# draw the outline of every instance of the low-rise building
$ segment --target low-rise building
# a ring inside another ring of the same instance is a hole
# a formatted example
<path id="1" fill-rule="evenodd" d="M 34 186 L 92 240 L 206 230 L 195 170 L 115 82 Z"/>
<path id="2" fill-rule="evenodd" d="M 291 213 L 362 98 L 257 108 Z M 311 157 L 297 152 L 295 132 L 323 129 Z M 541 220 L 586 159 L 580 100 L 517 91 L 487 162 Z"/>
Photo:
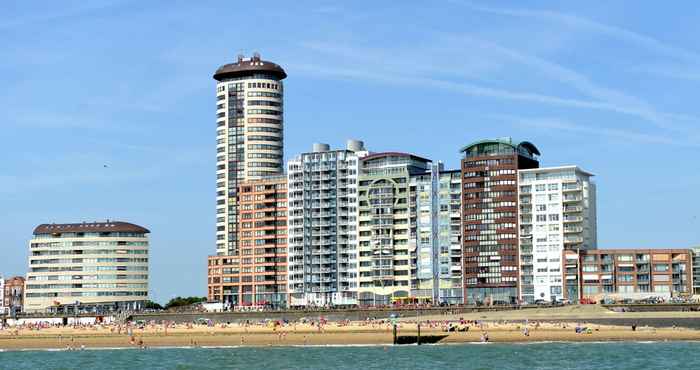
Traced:
<path id="1" fill-rule="evenodd" d="M 4 295 L 4 285 L 5 281 L 4 279 L 0 274 L 0 316 L 5 315 L 8 311 L 8 310 L 5 304 Z"/>
<path id="2" fill-rule="evenodd" d="M 20 276 L 15 276 L 4 281 L 3 297 L 2 304 L 7 310 L 10 315 L 14 315 L 23 311 L 24 299 L 25 278 Z"/>
<path id="3" fill-rule="evenodd" d="M 649 297 L 660 297 L 666 299 L 673 297 L 686 297 L 692 295 L 692 251 L 688 249 L 601 249 L 577 251 L 564 250 L 563 255 L 564 270 L 563 275 L 566 286 L 564 298 L 572 301 L 585 300 L 598 301 L 602 299 L 641 299 Z"/>
<path id="4" fill-rule="evenodd" d="M 239 200 L 239 244 L 236 249 L 241 252 L 236 256 L 210 256 L 208 262 L 208 300 L 223 303 L 225 308 L 246 307 L 262 307 L 283 308 L 287 306 L 287 179 L 285 175 L 265 177 L 261 179 L 245 181 L 238 188 Z"/>
<path id="5" fill-rule="evenodd" d="M 693 254 L 693 295 L 700 296 L 700 246 L 692 248 Z"/>
<path id="6" fill-rule="evenodd" d="M 150 231 L 143 227 L 125 222 L 108 221 L 104 222 L 65 224 L 43 224 L 36 227 L 29 245 L 29 267 L 25 289 L 24 312 L 72 312 L 79 311 L 102 312 L 118 310 L 133 310 L 140 309 L 148 299 L 148 254 L 149 246 L 148 235 Z"/>

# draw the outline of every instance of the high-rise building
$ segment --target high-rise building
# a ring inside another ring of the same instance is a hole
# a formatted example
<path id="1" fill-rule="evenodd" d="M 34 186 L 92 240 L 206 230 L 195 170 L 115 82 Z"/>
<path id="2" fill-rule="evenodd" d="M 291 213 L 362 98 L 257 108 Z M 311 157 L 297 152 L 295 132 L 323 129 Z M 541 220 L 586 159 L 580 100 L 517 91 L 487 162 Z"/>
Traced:
<path id="1" fill-rule="evenodd" d="M 256 54 L 251 58 L 239 57 L 235 63 L 227 64 L 220 67 L 213 76 L 217 82 L 216 131 L 216 174 L 217 178 L 216 191 L 216 247 L 217 255 L 237 255 L 239 238 L 238 221 L 239 214 L 238 193 L 239 186 L 245 181 L 283 173 L 283 79 L 287 76 L 284 70 L 277 64 L 263 60 Z"/>
<path id="2" fill-rule="evenodd" d="M 227 308 L 244 307 L 262 307 L 283 308 L 287 306 L 287 181 L 286 175 L 275 175 L 242 183 L 239 190 L 240 208 L 239 228 L 240 232 L 239 246 L 240 256 L 209 256 L 209 277 L 208 300 L 224 303 Z"/>
<path id="3" fill-rule="evenodd" d="M 5 280 L 4 285 L 4 293 L 3 306 L 7 308 L 9 314 L 12 315 L 23 312 L 24 298 L 25 278 L 20 276 L 16 276 Z"/>
<path id="4" fill-rule="evenodd" d="M 70 224 L 43 224 L 36 227 L 29 245 L 29 269 L 26 280 L 24 310 L 28 312 L 50 311 L 55 312 L 69 312 L 82 311 L 101 312 L 117 310 L 132 310 L 141 308 L 148 299 L 148 257 L 149 243 L 147 235 L 150 231 L 140 226 L 125 222 L 113 221 Z"/>
<path id="5" fill-rule="evenodd" d="M 509 138 L 490 140 L 483 140 L 468 145 L 461 150 L 464 155 L 462 160 L 463 208 L 463 241 L 465 302 L 473 304 L 478 302 L 515 303 L 518 297 L 518 202 L 517 171 L 521 169 L 537 168 L 539 152 L 535 146 L 528 142 L 515 143 Z"/>
<path id="6" fill-rule="evenodd" d="M 592 180 L 593 175 L 574 166 L 522 170 L 518 172 L 519 193 L 520 255 L 520 296 L 523 301 L 531 303 L 537 300 L 552 301 L 563 300 L 565 287 L 562 269 L 562 254 L 565 249 L 575 251 L 593 249 L 597 248 L 596 197 L 596 187 Z M 567 296 L 576 296 L 576 291 L 570 291 Z"/>
<path id="7" fill-rule="evenodd" d="M 415 257 L 412 262 L 412 297 L 430 297 L 433 303 L 461 304 L 463 300 L 461 222 L 461 170 L 444 170 L 441 163 L 433 163 L 427 172 L 412 177 L 410 190 L 413 201 L 411 206 L 415 211 L 413 216 L 415 220 L 415 233 L 412 229 L 412 240 L 416 246 Z"/>
<path id="8" fill-rule="evenodd" d="M 412 215 L 411 209 L 415 209 L 409 189 L 412 176 L 427 172 L 431 160 L 404 153 L 388 152 L 368 155 L 360 159 L 358 192 L 359 210 L 358 240 L 359 260 L 359 286 L 358 293 L 360 305 L 388 305 L 402 299 L 409 299 L 411 294 L 411 283 L 412 253 L 415 260 L 416 245 L 410 241 L 415 235 L 415 210 Z"/>
<path id="9" fill-rule="evenodd" d="M 576 301 L 581 299 L 597 302 L 603 299 L 642 299 L 651 297 L 669 299 L 673 297 L 687 297 L 692 295 L 692 250 L 686 249 L 598 249 L 594 250 L 564 250 L 563 255 L 566 265 L 565 278 L 568 285 L 576 285 L 580 288 L 575 291 L 568 289 L 564 290 L 566 300 Z"/>
<path id="10" fill-rule="evenodd" d="M 347 149 L 331 150 L 328 144 L 314 144 L 312 152 L 302 154 L 288 162 L 288 287 L 291 306 L 309 306 L 352 305 L 357 304 L 357 276 L 358 272 L 357 247 L 357 184 L 359 159 L 367 153 L 361 141 L 349 140 Z"/>

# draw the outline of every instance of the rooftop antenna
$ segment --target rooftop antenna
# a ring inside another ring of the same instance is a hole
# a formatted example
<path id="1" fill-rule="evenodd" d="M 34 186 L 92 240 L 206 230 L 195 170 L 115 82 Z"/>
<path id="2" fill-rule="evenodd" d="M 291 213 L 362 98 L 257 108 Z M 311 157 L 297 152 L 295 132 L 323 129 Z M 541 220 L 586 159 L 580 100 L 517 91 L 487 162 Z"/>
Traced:
<path id="1" fill-rule="evenodd" d="M 260 62 L 260 53 L 258 52 L 254 52 L 253 57 L 254 61 L 258 62 L 259 60 Z"/>

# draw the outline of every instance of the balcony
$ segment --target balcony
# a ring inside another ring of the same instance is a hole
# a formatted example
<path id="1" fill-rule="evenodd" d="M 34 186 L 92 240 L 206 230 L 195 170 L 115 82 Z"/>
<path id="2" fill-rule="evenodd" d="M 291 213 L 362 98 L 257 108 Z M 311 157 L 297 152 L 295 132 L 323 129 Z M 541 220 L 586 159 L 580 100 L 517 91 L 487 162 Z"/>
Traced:
<path id="1" fill-rule="evenodd" d="M 562 190 L 565 192 L 578 191 L 582 190 L 582 188 L 581 184 L 577 183 L 571 183 L 569 184 L 563 184 Z"/>
<path id="2" fill-rule="evenodd" d="M 579 222 L 583 221 L 583 218 L 579 216 L 565 216 L 563 219 L 564 222 Z"/>

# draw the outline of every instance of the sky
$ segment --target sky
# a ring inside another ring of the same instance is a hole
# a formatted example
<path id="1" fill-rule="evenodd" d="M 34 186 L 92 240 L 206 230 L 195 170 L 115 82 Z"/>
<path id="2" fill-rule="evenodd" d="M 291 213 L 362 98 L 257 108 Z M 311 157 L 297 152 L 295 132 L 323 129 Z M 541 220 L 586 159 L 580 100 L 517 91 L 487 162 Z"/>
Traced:
<path id="1" fill-rule="evenodd" d="M 238 54 L 256 53 L 285 67 L 285 158 L 290 158 L 321 141 L 340 148 L 348 138 L 362 139 L 371 151 L 408 151 L 459 168 L 460 148 L 478 139 L 504 137 L 531 141 L 541 150 L 541 166 L 577 165 L 597 175 L 599 248 L 700 246 L 700 47 L 698 43 L 700 8 L 695 2 L 580 2 L 431 0 L 427 1 L 116 1 L 29 1 L 0 3 L 0 200 L 0 272 L 6 276 L 27 273 L 28 240 L 37 224 L 106 220 L 125 220 L 151 229 L 151 298 L 161 302 L 175 296 L 206 295 L 206 256 L 215 253 L 215 82 L 211 76 L 221 64 L 233 62 Z"/>

